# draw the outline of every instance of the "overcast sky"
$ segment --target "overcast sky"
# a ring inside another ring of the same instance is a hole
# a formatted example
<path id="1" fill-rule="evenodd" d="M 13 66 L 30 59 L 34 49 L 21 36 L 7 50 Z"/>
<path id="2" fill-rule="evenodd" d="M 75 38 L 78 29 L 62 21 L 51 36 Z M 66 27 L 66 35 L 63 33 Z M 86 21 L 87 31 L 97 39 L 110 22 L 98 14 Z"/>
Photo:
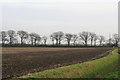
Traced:
<path id="1" fill-rule="evenodd" d="M 80 32 L 85 31 L 95 32 L 96 34 L 103 35 L 108 38 L 109 34 L 113 34 L 118 32 L 118 6 L 118 0 L 10 0 L 12 1 L 6 0 L 1 0 L 1 6 L 0 11 L 1 11 L 0 15 L 2 16 L 1 22 L 2 21 L 2 30 L 11 30 L 9 29 L 16 30 L 24 30 L 30 32 L 35 32 L 41 35 L 47 35 L 47 36 L 52 33 L 58 31 L 62 31 L 65 33 L 76 33 L 76 34 Z"/>

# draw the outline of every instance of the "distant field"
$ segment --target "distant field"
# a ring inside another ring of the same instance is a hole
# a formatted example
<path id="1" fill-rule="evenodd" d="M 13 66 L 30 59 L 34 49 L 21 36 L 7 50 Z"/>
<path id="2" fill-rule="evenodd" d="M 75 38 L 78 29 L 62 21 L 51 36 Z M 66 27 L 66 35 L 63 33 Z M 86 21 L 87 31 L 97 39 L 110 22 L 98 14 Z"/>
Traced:
<path id="1" fill-rule="evenodd" d="M 108 52 L 112 49 L 110 48 L 3 48 L 2 50 L 3 54 L 3 58 L 2 62 L 3 62 L 2 68 L 3 72 L 3 78 L 6 78 L 20 76 L 27 74 L 41 71 L 45 70 L 52 69 L 63 66 L 79 63 L 91 60 L 105 56 L 109 54 Z"/>

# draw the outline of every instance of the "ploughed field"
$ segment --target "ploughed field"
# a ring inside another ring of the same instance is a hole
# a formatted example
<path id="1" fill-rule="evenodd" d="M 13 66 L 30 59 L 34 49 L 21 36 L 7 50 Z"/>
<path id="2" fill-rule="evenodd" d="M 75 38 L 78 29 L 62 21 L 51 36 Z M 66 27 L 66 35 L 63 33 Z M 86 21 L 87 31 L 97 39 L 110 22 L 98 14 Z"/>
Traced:
<path id="1" fill-rule="evenodd" d="M 52 69 L 59 67 L 73 64 L 80 63 L 87 61 L 92 60 L 103 57 L 104 56 L 108 55 L 111 50 L 113 49 L 109 48 L 38 48 L 40 47 L 32 48 L 17 48 L 13 47 L 15 48 L 2 48 L 2 72 L 3 78 L 9 78 L 13 77 L 20 76 L 27 74 L 41 71 L 45 70 Z"/>

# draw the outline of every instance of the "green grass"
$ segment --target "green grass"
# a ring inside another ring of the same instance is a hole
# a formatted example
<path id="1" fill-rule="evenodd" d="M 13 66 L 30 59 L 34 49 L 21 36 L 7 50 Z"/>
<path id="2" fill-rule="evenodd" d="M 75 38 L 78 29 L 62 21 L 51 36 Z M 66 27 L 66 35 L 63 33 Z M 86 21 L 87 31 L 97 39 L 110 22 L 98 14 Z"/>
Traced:
<path id="1" fill-rule="evenodd" d="M 118 56 L 120 56 L 118 53 L 117 55 L 118 50 L 117 49 L 113 51 L 112 54 L 111 54 L 106 57 L 99 59 L 83 63 L 79 64 L 72 65 L 59 68 L 51 70 L 43 71 L 44 72 L 39 72 L 35 73 L 20 77 L 21 78 L 110 78 L 108 77 L 113 78 L 118 78 L 118 71 L 114 73 L 110 73 L 111 72 L 113 72 L 118 65 Z M 108 74 L 109 72 L 110 74 Z"/>
<path id="2" fill-rule="evenodd" d="M 113 71 L 115 72 L 111 72 L 104 76 L 106 78 L 118 78 L 118 76 L 119 78 L 118 73 L 120 73 L 120 71 Z"/>

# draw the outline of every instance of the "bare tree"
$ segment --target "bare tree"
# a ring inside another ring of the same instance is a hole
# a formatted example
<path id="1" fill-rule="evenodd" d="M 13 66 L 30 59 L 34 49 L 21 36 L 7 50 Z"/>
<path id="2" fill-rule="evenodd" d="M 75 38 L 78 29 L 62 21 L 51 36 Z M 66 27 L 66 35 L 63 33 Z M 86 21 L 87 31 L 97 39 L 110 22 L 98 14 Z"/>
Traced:
<path id="1" fill-rule="evenodd" d="M 30 33 L 29 36 L 29 44 L 34 45 L 34 39 L 32 33 Z"/>
<path id="2" fill-rule="evenodd" d="M 59 45 L 62 43 L 61 42 L 61 41 L 64 35 L 64 33 L 60 31 L 56 32 L 55 32 L 52 34 L 54 39 L 56 40 L 56 45 L 60 44 Z"/>
<path id="3" fill-rule="evenodd" d="M 76 40 L 77 42 L 78 36 L 75 34 L 73 34 L 72 39 L 74 43 L 73 43 L 75 47 L 76 43 Z"/>
<path id="4" fill-rule="evenodd" d="M 56 33 L 58 34 L 58 36 L 59 46 L 61 43 L 62 38 L 63 40 L 64 33 L 60 31 Z"/>
<path id="5" fill-rule="evenodd" d="M 73 36 L 72 34 L 68 33 L 67 34 L 66 32 L 65 37 L 67 39 L 68 47 L 70 44 L 70 42 Z"/>
<path id="6" fill-rule="evenodd" d="M 38 42 L 42 39 L 41 38 L 38 34 L 34 33 L 29 34 L 30 36 L 32 45 L 36 45 L 37 43 Z"/>
<path id="7" fill-rule="evenodd" d="M 44 45 L 46 45 L 47 39 L 46 35 L 45 37 L 44 35 L 42 38 L 44 42 Z"/>
<path id="8" fill-rule="evenodd" d="M 95 33 L 90 32 L 90 36 L 91 46 L 92 46 L 94 38 L 96 35 Z"/>
<path id="9" fill-rule="evenodd" d="M 105 40 L 105 37 L 103 36 L 99 36 L 98 40 L 99 38 L 100 47 Z"/>
<path id="10" fill-rule="evenodd" d="M 118 47 L 118 43 L 120 40 L 120 36 L 117 34 L 113 34 L 113 41 L 116 47 Z"/>
<path id="11" fill-rule="evenodd" d="M 96 46 L 96 41 L 98 40 L 98 36 L 96 35 L 95 34 L 94 41 L 94 46 Z"/>
<path id="12" fill-rule="evenodd" d="M 37 34 L 36 39 L 35 46 L 37 44 L 41 41 L 41 37 L 38 35 Z"/>
<path id="13" fill-rule="evenodd" d="M 0 38 L 2 42 L 3 46 L 5 43 L 5 41 L 8 41 L 7 36 L 7 32 L 5 31 L 1 31 L 0 34 Z"/>
<path id="14" fill-rule="evenodd" d="M 34 33 L 31 33 L 30 32 L 29 37 L 30 35 L 31 45 L 34 45 L 34 40 L 35 36 L 34 38 Z"/>
<path id="15" fill-rule="evenodd" d="M 52 35 L 52 36 L 56 41 L 56 45 L 58 45 L 58 33 L 56 32 L 55 31 Z"/>
<path id="16" fill-rule="evenodd" d="M 13 43 L 14 39 L 16 36 L 16 35 L 15 31 L 11 30 L 8 30 L 7 33 L 9 38 L 10 44 L 11 45 Z"/>
<path id="17" fill-rule="evenodd" d="M 28 38 L 28 33 L 25 31 L 21 31 L 23 30 L 17 32 L 17 33 L 19 36 L 21 40 L 21 46 L 24 42 L 23 41 Z"/>
<path id="18" fill-rule="evenodd" d="M 79 34 L 80 38 L 84 41 L 85 46 L 87 46 L 87 44 L 90 39 L 90 33 L 88 32 L 83 31 L 83 32 Z"/>
<path id="19" fill-rule="evenodd" d="M 18 43 L 18 39 L 16 38 L 12 39 L 14 40 L 13 44 L 17 44 Z"/>
<path id="20" fill-rule="evenodd" d="M 51 34 L 50 37 L 51 41 L 52 39 L 52 43 L 54 46 L 54 41 L 55 39 L 53 34 Z"/>

